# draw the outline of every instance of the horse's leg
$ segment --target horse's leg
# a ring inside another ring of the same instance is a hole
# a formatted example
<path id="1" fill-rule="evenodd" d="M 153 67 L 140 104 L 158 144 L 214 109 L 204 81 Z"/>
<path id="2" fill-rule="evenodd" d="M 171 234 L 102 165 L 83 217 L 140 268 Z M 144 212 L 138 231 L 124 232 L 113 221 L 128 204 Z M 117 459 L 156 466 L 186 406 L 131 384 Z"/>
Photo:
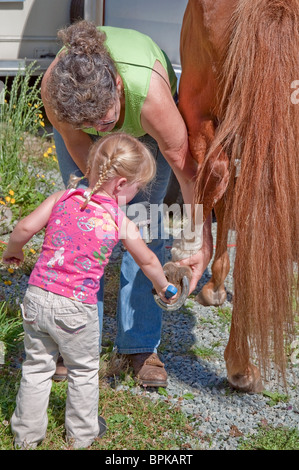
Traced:
<path id="1" fill-rule="evenodd" d="M 227 230 L 224 229 L 224 203 L 222 198 L 215 206 L 215 213 L 217 220 L 217 238 L 215 255 L 211 270 L 212 270 L 212 276 L 209 282 L 201 290 L 197 297 L 198 302 L 205 306 L 212 305 L 218 306 L 223 304 L 227 296 L 226 291 L 224 286 L 224 282 L 229 272 L 230 266 L 229 257 L 227 251 L 227 241 L 228 235 Z"/>
<path id="2" fill-rule="evenodd" d="M 228 381 L 232 388 L 245 392 L 259 393 L 263 390 L 263 386 L 259 369 L 257 367 L 250 363 L 249 356 L 249 347 L 247 337 L 239 338 L 237 343 L 237 336 L 235 324 L 235 320 L 237 315 L 237 312 L 233 310 L 232 315 L 232 320 L 229 340 L 224 354 L 224 358 L 226 362 L 227 374 Z"/>

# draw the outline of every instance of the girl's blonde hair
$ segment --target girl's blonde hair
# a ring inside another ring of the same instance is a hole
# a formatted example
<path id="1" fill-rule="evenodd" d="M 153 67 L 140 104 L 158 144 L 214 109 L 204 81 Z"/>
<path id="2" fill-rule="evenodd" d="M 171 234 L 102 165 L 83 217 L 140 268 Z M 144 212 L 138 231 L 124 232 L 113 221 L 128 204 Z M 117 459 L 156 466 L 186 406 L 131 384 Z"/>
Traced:
<path id="1" fill-rule="evenodd" d="M 76 187 L 81 180 L 87 178 L 91 190 L 86 197 L 83 207 L 84 209 L 90 200 L 92 195 L 98 191 L 103 183 L 117 176 L 126 177 L 128 184 L 139 183 L 141 188 L 146 186 L 155 176 L 156 172 L 156 163 L 152 154 L 148 148 L 136 138 L 124 133 L 116 133 L 110 134 L 100 139 L 93 144 L 90 150 L 87 165 L 87 169 L 85 174 L 82 178 L 71 174 L 69 185 L 70 189 Z"/>

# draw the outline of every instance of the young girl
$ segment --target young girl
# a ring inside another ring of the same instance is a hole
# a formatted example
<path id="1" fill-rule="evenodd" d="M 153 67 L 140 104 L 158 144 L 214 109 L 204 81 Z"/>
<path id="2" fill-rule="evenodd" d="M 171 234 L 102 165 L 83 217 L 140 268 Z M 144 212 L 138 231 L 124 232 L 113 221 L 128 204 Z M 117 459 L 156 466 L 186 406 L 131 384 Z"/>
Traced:
<path id="1" fill-rule="evenodd" d="M 169 284 L 158 259 L 144 243 L 135 224 L 126 217 L 117 204 L 129 202 L 155 175 L 155 161 L 147 148 L 135 138 L 120 133 L 107 136 L 96 142 L 91 150 L 85 177 L 89 183 L 88 189 L 71 189 L 55 193 L 43 202 L 35 211 L 18 223 L 12 233 L 6 250 L 3 255 L 3 262 L 19 264 L 24 259 L 22 248 L 32 236 L 46 226 L 46 232 L 41 254 L 30 276 L 28 288 L 21 307 L 24 322 L 26 359 L 23 364 L 23 372 L 15 410 L 11 420 L 11 427 L 14 434 L 16 448 L 33 448 L 45 438 L 47 426 L 47 409 L 52 380 L 59 351 L 68 370 L 68 389 L 65 422 L 67 441 L 75 448 L 86 448 L 105 433 L 106 427 L 104 419 L 98 413 L 99 326 L 97 304 L 97 293 L 103 272 L 113 248 L 120 238 L 147 277 L 151 280 L 156 291 L 166 303 L 167 299 L 164 294 Z M 81 178 L 72 177 L 72 184 L 77 185 Z"/>

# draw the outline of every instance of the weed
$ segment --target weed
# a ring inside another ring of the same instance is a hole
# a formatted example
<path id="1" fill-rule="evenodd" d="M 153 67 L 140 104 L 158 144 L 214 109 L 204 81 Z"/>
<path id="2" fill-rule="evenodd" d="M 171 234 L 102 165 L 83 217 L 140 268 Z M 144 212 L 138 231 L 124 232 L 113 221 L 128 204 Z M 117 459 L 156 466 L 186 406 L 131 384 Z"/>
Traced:
<path id="1" fill-rule="evenodd" d="M 218 357 L 218 354 L 215 352 L 214 347 L 215 346 L 209 347 L 201 346 L 197 346 L 193 345 L 190 351 L 190 352 L 197 357 L 199 357 L 206 360 L 210 359 L 213 357 Z"/>
<path id="2" fill-rule="evenodd" d="M 256 435 L 248 437 L 247 439 L 241 439 L 239 446 L 239 450 L 298 450 L 299 446 L 299 433 L 297 429 L 289 429 L 282 426 L 278 427 L 264 426 L 260 426 L 260 427 Z"/>
<path id="3" fill-rule="evenodd" d="M 278 404 L 280 402 L 287 402 L 289 398 L 288 395 L 283 394 L 276 392 L 272 392 L 265 390 L 264 389 L 263 394 L 264 396 L 270 398 L 270 400 L 266 403 L 270 406 L 274 406 Z"/>

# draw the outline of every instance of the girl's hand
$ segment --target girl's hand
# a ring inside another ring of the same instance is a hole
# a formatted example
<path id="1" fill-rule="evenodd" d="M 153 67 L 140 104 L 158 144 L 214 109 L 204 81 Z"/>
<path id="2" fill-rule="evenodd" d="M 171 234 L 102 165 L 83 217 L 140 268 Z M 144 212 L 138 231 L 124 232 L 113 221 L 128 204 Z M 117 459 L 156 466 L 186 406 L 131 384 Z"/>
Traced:
<path id="1" fill-rule="evenodd" d="M 176 287 L 172 286 L 174 285 L 168 283 L 165 287 L 158 292 L 159 297 L 166 303 L 170 303 L 171 300 L 175 300 L 177 296 L 177 292 L 173 295 L 169 296 L 169 294 L 166 298 L 165 294 L 169 286 L 170 288 L 171 286 L 171 290 Z"/>
<path id="2" fill-rule="evenodd" d="M 22 250 L 21 250 L 18 252 L 10 252 L 9 250 L 5 250 L 3 254 L 3 263 L 8 264 L 13 264 L 20 265 L 24 260 L 24 255 Z"/>

